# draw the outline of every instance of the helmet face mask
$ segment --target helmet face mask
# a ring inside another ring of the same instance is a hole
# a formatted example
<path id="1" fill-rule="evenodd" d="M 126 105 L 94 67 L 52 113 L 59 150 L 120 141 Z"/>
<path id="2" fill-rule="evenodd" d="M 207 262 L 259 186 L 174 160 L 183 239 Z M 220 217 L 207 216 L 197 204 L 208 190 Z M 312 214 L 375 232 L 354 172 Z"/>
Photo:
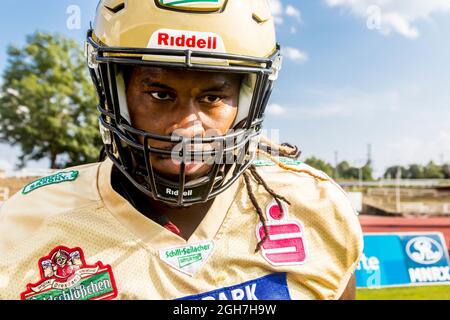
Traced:
<path id="1" fill-rule="evenodd" d="M 186 206 L 210 200 L 231 186 L 251 164 L 256 156 L 256 144 L 260 133 L 266 106 L 281 63 L 280 49 L 277 45 L 268 57 L 251 56 L 222 52 L 209 52 L 201 50 L 143 47 L 122 47 L 108 46 L 97 38 L 95 30 L 89 30 L 87 38 L 87 53 L 89 69 L 100 99 L 98 109 L 100 113 L 99 122 L 106 153 L 116 166 L 140 191 L 157 200 L 173 206 Z M 227 134 L 192 138 L 173 134 L 169 136 L 155 134 L 136 128 L 131 122 L 125 95 L 125 88 L 122 71 L 126 67 L 152 67 L 209 72 L 231 73 L 242 75 L 243 79 L 240 92 L 237 116 L 232 128 Z M 156 171 L 152 158 L 170 156 L 179 166 L 177 177 L 167 177 Z M 190 180 L 186 173 L 186 165 L 193 162 L 207 162 L 209 171 L 203 176 Z M 179 36 L 168 41 L 183 43 L 193 42 L 213 46 L 215 42 L 206 38 L 201 42 L 202 33 L 187 33 L 185 37 Z M 158 144 L 175 146 L 172 150 L 154 147 Z"/>

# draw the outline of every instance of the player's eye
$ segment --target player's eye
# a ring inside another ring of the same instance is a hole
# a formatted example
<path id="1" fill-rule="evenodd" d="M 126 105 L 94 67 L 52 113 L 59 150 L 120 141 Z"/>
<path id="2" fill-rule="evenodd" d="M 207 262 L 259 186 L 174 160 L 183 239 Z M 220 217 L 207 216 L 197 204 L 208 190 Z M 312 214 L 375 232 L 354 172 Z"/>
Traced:
<path id="1" fill-rule="evenodd" d="M 201 102 L 210 104 L 214 104 L 219 102 L 222 101 L 223 98 L 219 96 L 213 95 L 209 95 L 202 97 L 200 100 Z"/>
<path id="2" fill-rule="evenodd" d="M 154 91 L 156 92 L 146 92 L 149 94 L 155 99 L 160 101 L 164 101 L 173 100 L 173 98 L 171 94 L 167 92 L 163 92 L 159 91 L 158 92 Z"/>

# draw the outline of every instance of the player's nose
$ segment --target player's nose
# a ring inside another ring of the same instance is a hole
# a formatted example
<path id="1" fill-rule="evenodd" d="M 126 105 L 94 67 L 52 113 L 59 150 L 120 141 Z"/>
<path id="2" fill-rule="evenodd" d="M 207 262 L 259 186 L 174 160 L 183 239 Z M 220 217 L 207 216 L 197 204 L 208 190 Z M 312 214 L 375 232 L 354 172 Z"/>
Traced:
<path id="1" fill-rule="evenodd" d="M 196 102 L 192 98 L 184 101 L 180 101 L 178 106 L 173 114 L 173 119 L 171 124 L 166 130 L 165 135 L 173 135 L 188 138 L 201 137 L 205 137 L 205 129 L 203 123 L 200 118 L 199 114 L 200 110 Z"/>

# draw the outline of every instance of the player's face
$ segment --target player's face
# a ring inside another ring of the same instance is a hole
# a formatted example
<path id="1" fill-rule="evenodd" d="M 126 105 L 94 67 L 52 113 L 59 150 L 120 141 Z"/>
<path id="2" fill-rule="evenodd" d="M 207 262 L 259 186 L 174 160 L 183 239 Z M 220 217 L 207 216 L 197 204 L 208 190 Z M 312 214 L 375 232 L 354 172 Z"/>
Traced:
<path id="1" fill-rule="evenodd" d="M 239 98 L 240 76 L 233 74 L 191 71 L 146 67 L 137 67 L 132 70 L 128 80 L 127 93 L 127 100 L 131 119 L 133 126 L 154 134 L 169 136 L 173 134 L 185 137 L 201 137 L 226 134 L 233 124 L 237 114 L 237 107 Z M 176 178 L 180 170 L 179 162 L 169 156 L 160 156 L 152 155 L 151 160 L 154 168 L 157 172 L 170 178 Z M 190 180 L 204 175 L 210 170 L 210 165 L 197 161 L 186 164 L 186 174 Z M 170 150 L 174 148 L 174 144 L 151 140 L 149 142 L 152 147 Z"/>

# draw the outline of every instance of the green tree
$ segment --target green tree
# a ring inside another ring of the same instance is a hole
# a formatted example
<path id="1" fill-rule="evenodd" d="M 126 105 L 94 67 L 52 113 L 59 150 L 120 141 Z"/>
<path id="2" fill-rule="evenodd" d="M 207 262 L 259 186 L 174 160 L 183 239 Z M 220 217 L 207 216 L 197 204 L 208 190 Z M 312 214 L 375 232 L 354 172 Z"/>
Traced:
<path id="1" fill-rule="evenodd" d="M 436 164 L 432 161 L 430 161 L 424 169 L 424 178 L 429 179 L 441 179 L 445 178 L 445 174 L 442 169 L 443 169 L 442 166 L 440 166 Z"/>
<path id="2" fill-rule="evenodd" d="M 398 170 L 400 169 L 401 171 L 401 179 L 407 179 L 409 174 L 408 169 L 402 166 L 394 166 L 390 167 L 385 171 L 384 178 L 387 178 L 396 179 Z"/>
<path id="3" fill-rule="evenodd" d="M 27 37 L 25 46 L 21 48 L 12 45 L 8 47 L 8 61 L 3 77 L 0 99 L 0 142 L 8 143 L 20 147 L 22 152 L 19 158 L 20 162 L 19 166 L 23 167 L 27 161 L 48 158 L 52 169 L 94 161 L 97 157 L 101 142 L 97 127 L 96 95 L 94 89 L 89 80 L 87 69 L 80 45 L 76 42 L 57 34 L 37 32 Z"/>
<path id="4" fill-rule="evenodd" d="M 415 164 L 411 164 L 408 169 L 408 178 L 411 179 L 423 179 L 424 177 L 424 169 L 422 165 Z"/>
<path id="5" fill-rule="evenodd" d="M 338 170 L 339 178 L 344 179 L 354 180 L 358 180 L 359 179 L 360 169 L 352 166 L 346 161 L 342 161 L 342 162 L 338 164 Z"/>
<path id="6" fill-rule="evenodd" d="M 367 163 L 362 169 L 362 179 L 365 181 L 372 181 L 374 180 L 373 175 L 373 169 L 370 163 Z"/>
<path id="7" fill-rule="evenodd" d="M 349 179 L 349 173 L 351 168 L 348 162 L 347 161 L 343 161 L 338 164 L 337 169 L 338 174 L 339 178 L 344 179 Z"/>
<path id="8" fill-rule="evenodd" d="M 442 170 L 445 176 L 444 178 L 446 179 L 450 179 L 450 164 L 445 164 L 442 166 Z"/>
<path id="9" fill-rule="evenodd" d="M 304 162 L 312 167 L 322 171 L 331 177 L 334 173 L 334 170 L 332 166 L 328 163 L 322 160 L 315 157 L 311 157 L 307 159 Z"/>
<path id="10" fill-rule="evenodd" d="M 358 180 L 361 172 L 361 178 L 365 181 L 369 181 L 373 180 L 373 170 L 369 162 L 363 167 L 361 169 L 356 167 L 351 166 L 347 161 L 342 161 L 338 166 L 337 170 L 338 172 L 338 178 L 341 179 Z M 306 158 L 305 163 L 315 168 L 319 169 L 323 171 L 330 176 L 334 176 L 335 168 L 331 164 L 324 161 L 315 157 L 311 157 L 307 159 Z"/>

